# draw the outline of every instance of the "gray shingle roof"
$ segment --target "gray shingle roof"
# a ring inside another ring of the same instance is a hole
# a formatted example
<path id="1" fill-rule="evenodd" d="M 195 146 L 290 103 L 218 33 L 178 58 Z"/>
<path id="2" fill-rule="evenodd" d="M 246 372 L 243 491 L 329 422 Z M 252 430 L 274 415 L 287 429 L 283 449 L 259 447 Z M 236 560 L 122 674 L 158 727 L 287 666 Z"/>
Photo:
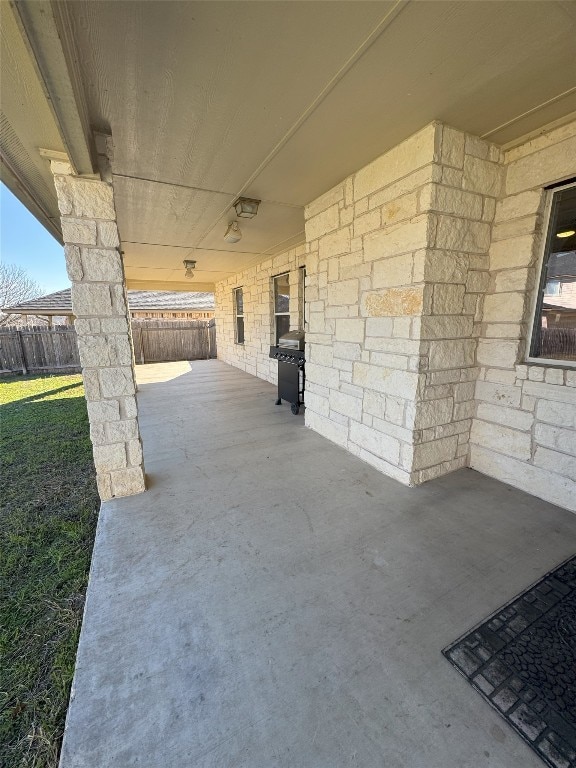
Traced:
<path id="1" fill-rule="evenodd" d="M 128 290 L 128 301 L 130 310 L 135 311 L 208 311 L 214 309 L 214 294 L 206 292 L 180 292 Z M 4 313 L 68 315 L 72 313 L 71 288 L 63 290 L 9 307 L 1 308 Z"/>

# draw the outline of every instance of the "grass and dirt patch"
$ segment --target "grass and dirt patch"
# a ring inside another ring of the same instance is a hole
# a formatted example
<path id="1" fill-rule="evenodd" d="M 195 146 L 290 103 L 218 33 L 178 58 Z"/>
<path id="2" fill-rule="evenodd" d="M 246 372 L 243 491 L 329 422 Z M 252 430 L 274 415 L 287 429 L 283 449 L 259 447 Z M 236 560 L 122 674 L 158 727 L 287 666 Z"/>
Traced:
<path id="1" fill-rule="evenodd" d="M 80 375 L 11 377 L 0 379 L 0 764 L 3 768 L 56 768 L 73 672 L 99 504 L 96 488 L 86 407 Z"/>

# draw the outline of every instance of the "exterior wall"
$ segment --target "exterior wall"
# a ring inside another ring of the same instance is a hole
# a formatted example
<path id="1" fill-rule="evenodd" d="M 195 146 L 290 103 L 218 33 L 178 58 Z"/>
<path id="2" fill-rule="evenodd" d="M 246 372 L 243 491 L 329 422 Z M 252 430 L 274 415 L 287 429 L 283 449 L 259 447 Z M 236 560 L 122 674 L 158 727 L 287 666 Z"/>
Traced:
<path id="1" fill-rule="evenodd" d="M 576 370 L 524 363 L 537 263 L 542 241 L 544 186 L 576 175 L 576 124 L 564 126 L 503 154 L 497 146 L 437 123 L 428 126 L 306 206 L 306 245 L 255 267 L 216 286 L 219 355 L 223 360 L 274 383 L 277 365 L 267 357 L 272 337 L 271 276 L 306 265 L 306 424 L 390 476 L 412 485 L 468 465 L 565 507 L 576 509 Z M 233 287 L 244 287 L 246 344 L 234 345 Z"/>
<path id="2" fill-rule="evenodd" d="M 277 362 L 269 358 L 269 348 L 274 342 L 274 300 L 272 286 L 272 277 L 289 271 L 291 291 L 290 309 L 291 313 L 290 330 L 298 330 L 302 322 L 300 267 L 306 266 L 306 250 L 303 245 L 287 251 L 217 284 L 215 292 L 217 346 L 218 358 L 251 374 L 273 383 L 277 382 Z M 243 287 L 244 321 L 245 342 L 241 344 L 235 343 L 235 322 L 233 289 Z"/>
<path id="3" fill-rule="evenodd" d="M 51 165 L 61 216 L 67 270 L 72 284 L 72 304 L 87 405 L 99 493 L 103 500 L 144 492 L 145 480 L 136 402 L 133 354 L 122 260 L 120 252 L 112 185 L 102 181 L 75 177 L 68 162 L 52 161 Z"/>
<path id="4" fill-rule="evenodd" d="M 471 421 L 474 411 L 474 383 L 477 373 L 475 357 L 481 296 L 486 287 L 491 225 L 502 181 L 499 148 L 439 124 L 429 125 L 306 208 L 308 245 L 318 259 L 317 279 L 310 277 L 311 289 L 317 291 L 310 304 L 307 367 L 307 424 L 393 477 L 409 484 L 419 483 L 466 465 Z"/>
<path id="5" fill-rule="evenodd" d="M 479 377 L 476 388 L 477 415 L 472 428 L 470 466 L 559 505 L 576 511 L 576 369 L 525 362 L 534 291 L 538 275 L 546 227 L 544 186 L 576 176 L 576 121 L 544 134 L 505 153 L 505 193 L 498 203 L 490 253 L 490 281 L 484 306 L 481 338 L 478 351 Z"/>

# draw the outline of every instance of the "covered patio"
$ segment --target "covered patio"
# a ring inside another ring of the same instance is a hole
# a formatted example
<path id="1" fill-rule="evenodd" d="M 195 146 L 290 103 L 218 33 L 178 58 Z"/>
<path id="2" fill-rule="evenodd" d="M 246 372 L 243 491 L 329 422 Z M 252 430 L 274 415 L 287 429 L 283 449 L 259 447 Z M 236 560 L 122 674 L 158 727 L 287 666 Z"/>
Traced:
<path id="1" fill-rule="evenodd" d="M 149 492 L 103 503 L 60 768 L 156 768 L 160 766 L 223 766 L 317 768 L 356 766 L 364 768 L 538 768 L 540 761 L 441 656 L 442 648 L 574 551 L 575 515 L 466 468 L 415 488 L 406 488 L 303 425 L 304 419 L 274 405 L 274 386 L 217 360 L 137 367 L 138 403 Z"/>

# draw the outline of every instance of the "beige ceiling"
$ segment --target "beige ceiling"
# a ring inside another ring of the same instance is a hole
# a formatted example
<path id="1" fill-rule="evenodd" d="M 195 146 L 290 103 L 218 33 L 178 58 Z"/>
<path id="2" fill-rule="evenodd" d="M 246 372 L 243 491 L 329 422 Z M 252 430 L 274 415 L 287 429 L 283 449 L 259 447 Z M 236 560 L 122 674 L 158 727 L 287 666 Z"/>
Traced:
<path id="1" fill-rule="evenodd" d="M 128 283 L 134 287 L 209 285 L 303 239 L 303 205 L 435 118 L 503 144 L 576 110 L 576 3 L 547 0 L 536 2 L 362 2 L 244 2 L 205 2 L 76 0 L 69 8 L 91 126 L 112 133 L 114 141 L 114 184 Z M 25 104 L 14 95 L 14 86 L 6 103 L 6 117 L 31 156 L 35 145 L 61 149 L 49 126 L 29 126 L 23 118 L 37 102 Z M 245 236 L 233 247 L 222 240 L 233 200 L 241 193 L 264 200 L 257 218 L 240 223 Z M 182 259 L 195 258 L 198 264 L 195 282 L 182 283 Z M 13 83 L 25 77 L 12 67 Z"/>

